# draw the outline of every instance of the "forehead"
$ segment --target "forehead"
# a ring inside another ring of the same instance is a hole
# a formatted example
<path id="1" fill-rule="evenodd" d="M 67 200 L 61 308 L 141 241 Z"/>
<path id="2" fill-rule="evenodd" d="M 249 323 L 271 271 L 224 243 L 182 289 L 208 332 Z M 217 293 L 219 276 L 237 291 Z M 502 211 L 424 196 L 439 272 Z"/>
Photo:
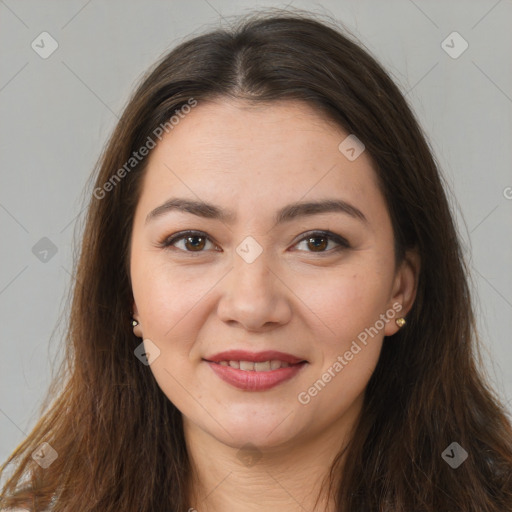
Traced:
<path id="1" fill-rule="evenodd" d="M 186 115 L 180 121 L 166 137 L 172 146 L 182 145 L 188 148 L 195 145 L 198 157 L 207 158 L 212 153 L 217 157 L 224 153 L 229 155 L 231 160 L 236 157 L 233 150 L 242 151 L 242 155 L 253 154 L 260 159 L 268 159 L 277 156 L 287 160 L 302 159 L 309 153 L 311 159 L 318 159 L 320 151 L 333 150 L 332 143 L 347 135 L 339 126 L 304 102 L 287 100 L 268 103 L 250 103 L 240 100 L 224 100 L 201 102 Z"/>
<path id="2" fill-rule="evenodd" d="M 141 202 L 150 202 L 152 206 L 173 196 L 185 196 L 226 206 L 229 210 L 268 208 L 277 209 L 279 204 L 337 196 L 360 204 L 372 202 L 377 216 L 379 207 L 385 208 L 370 157 L 364 152 L 352 162 L 338 149 L 349 133 L 303 102 L 289 101 L 258 105 L 236 100 L 219 100 L 214 102 L 200 102 L 179 120 L 150 154 L 144 180 Z"/>

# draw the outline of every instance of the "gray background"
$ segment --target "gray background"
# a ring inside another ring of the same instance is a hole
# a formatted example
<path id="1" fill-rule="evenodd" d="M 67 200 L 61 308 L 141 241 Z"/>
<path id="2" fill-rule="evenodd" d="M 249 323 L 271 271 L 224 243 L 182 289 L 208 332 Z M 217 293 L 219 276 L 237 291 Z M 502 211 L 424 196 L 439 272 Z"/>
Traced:
<path id="1" fill-rule="evenodd" d="M 145 1 L 98 0 L 34 1 L 0 0 L 0 177 L 0 227 L 1 231 L 0 300 L 1 349 L 0 368 L 0 458 L 2 462 L 34 425 L 51 376 L 52 365 L 62 357 L 62 337 L 73 264 L 73 237 L 79 236 L 87 179 L 137 79 L 157 58 L 188 36 L 218 25 L 225 18 L 259 6 L 285 7 L 286 3 L 217 0 Z M 412 103 L 444 173 L 469 264 L 487 372 L 498 393 L 512 411 L 512 236 L 512 165 L 512 70 L 510 65 L 512 6 L 511 0 L 451 1 L 394 0 L 291 2 L 292 6 L 333 15 L 350 29 L 382 62 Z M 30 46 L 46 30 L 60 45 L 52 55 L 43 60 Z M 455 30 L 470 44 L 467 50 L 454 60 L 440 45 Z M 51 240 L 58 252 L 48 251 L 44 237 Z"/>

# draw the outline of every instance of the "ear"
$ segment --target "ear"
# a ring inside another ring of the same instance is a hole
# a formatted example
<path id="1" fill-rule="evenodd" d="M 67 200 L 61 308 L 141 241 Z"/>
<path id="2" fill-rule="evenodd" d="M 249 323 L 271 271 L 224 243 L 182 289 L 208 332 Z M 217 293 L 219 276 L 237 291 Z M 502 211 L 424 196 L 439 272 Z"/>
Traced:
<path id="1" fill-rule="evenodd" d="M 136 320 L 140 323 L 132 328 L 135 335 L 136 336 L 140 338 L 144 337 L 143 336 L 141 323 L 137 307 L 135 301 L 136 300 L 133 300 L 132 305 L 132 318 Z"/>
<path id="2" fill-rule="evenodd" d="M 418 250 L 415 248 L 406 251 L 405 257 L 395 275 L 392 292 L 392 295 L 388 304 L 388 308 L 397 312 L 393 321 L 387 323 L 384 332 L 386 336 L 390 336 L 396 333 L 399 329 L 394 320 L 398 318 L 405 317 L 412 307 L 416 298 L 417 288 L 421 266 L 421 262 Z"/>

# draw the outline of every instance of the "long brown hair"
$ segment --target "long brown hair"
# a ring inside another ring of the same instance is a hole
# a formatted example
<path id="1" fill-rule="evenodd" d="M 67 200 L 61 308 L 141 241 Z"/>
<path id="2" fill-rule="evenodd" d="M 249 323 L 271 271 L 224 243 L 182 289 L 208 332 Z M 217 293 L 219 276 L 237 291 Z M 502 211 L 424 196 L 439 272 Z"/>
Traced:
<path id="1" fill-rule="evenodd" d="M 393 224 L 397 262 L 401 261 L 407 248 L 417 247 L 422 261 L 416 298 L 405 328 L 384 342 L 379 362 L 368 384 L 362 412 L 341 471 L 339 455 L 332 468 L 328 485 L 338 510 L 346 512 L 464 511 L 493 512 L 512 510 L 512 431 L 508 414 L 484 376 L 468 282 L 469 275 L 446 195 L 446 186 L 419 125 L 400 91 L 375 59 L 330 19 L 319 20 L 309 13 L 269 10 L 243 17 L 229 29 L 217 29 L 185 41 L 161 59 L 141 80 L 98 162 L 94 193 L 90 199 L 74 284 L 67 338 L 65 364 L 49 393 L 58 394 L 26 439 L 19 445 L 0 470 L 13 463 L 15 470 L 2 489 L 2 506 L 30 506 L 39 511 L 51 505 L 55 511 L 142 512 L 187 511 L 190 473 L 180 413 L 161 391 L 147 366 L 140 363 L 133 353 L 140 340 L 134 336 L 129 319 L 132 300 L 128 260 L 132 224 L 147 158 L 127 168 L 125 163 L 184 105 L 213 98 L 232 97 L 256 103 L 301 99 L 360 139 L 372 157 Z M 45 441 L 59 454 L 49 467 L 40 467 L 30 455 Z M 456 470 L 441 454 L 455 441 L 469 456 Z"/>

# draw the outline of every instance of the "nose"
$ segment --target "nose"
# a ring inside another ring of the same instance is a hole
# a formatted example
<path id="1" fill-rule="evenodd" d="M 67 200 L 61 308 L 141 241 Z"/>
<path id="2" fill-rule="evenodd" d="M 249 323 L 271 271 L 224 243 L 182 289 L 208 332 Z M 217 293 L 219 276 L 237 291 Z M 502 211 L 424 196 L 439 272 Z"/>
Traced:
<path id="1" fill-rule="evenodd" d="M 227 323 L 236 324 L 248 331 L 258 331 L 272 329 L 289 322 L 291 317 L 291 307 L 290 296 L 294 294 L 287 285 L 274 264 L 271 269 L 271 262 L 263 250 L 252 262 L 252 258 L 245 259 L 238 254 L 233 254 L 233 268 L 223 281 L 221 297 L 219 301 L 217 312 L 221 320 Z"/>

